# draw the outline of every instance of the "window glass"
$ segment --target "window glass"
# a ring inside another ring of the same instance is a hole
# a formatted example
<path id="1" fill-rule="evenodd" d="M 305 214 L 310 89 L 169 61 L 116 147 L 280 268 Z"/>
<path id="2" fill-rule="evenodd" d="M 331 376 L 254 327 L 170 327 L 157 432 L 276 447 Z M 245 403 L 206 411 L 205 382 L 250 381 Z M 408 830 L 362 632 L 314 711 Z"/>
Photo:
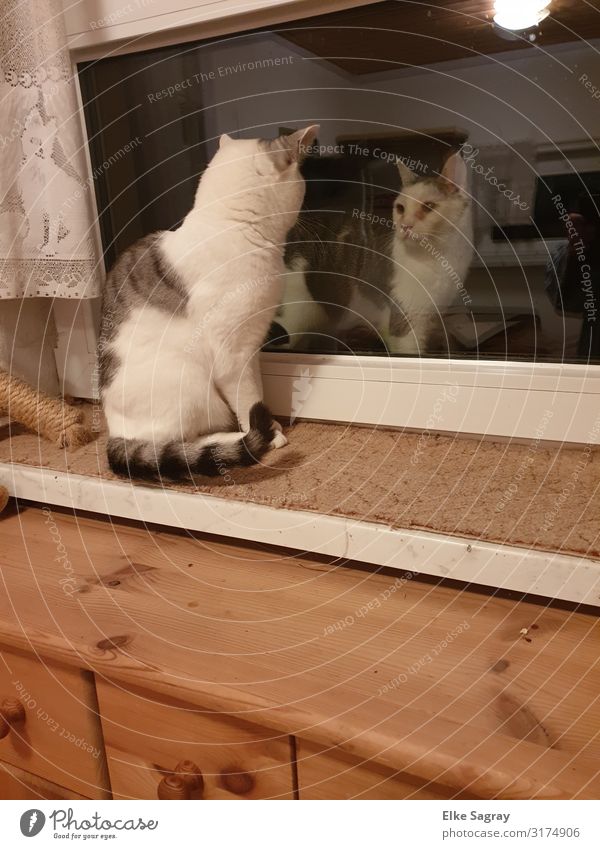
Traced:
<path id="1" fill-rule="evenodd" d="M 555 13 L 530 30 L 512 33 L 491 22 L 486 4 L 459 2 L 421 3 L 399 2 L 378 3 L 263 30 L 85 63 L 80 69 L 96 191 L 108 266 L 118 252 L 144 233 L 176 226 L 192 205 L 195 186 L 222 133 L 267 137 L 311 123 L 320 123 L 320 134 L 303 165 L 307 186 L 304 209 L 285 246 L 285 295 L 267 342 L 269 350 L 600 363 L 600 58 L 600 15 L 589 3 L 554 3 Z"/>

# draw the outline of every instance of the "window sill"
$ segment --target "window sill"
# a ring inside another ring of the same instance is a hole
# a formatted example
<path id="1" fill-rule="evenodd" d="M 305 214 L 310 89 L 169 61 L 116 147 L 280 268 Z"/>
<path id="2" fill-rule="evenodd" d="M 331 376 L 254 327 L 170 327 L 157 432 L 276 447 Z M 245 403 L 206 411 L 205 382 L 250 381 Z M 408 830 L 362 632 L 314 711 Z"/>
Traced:
<path id="1" fill-rule="evenodd" d="M 399 529 L 376 523 L 305 511 L 277 508 L 205 494 L 169 490 L 38 467 L 5 462 L 0 464 L 0 480 L 16 498 L 122 518 L 277 546 L 397 569 L 399 581 L 407 581 L 418 574 L 476 584 L 564 601 L 600 606 L 600 562 L 592 559 L 418 530 Z"/>

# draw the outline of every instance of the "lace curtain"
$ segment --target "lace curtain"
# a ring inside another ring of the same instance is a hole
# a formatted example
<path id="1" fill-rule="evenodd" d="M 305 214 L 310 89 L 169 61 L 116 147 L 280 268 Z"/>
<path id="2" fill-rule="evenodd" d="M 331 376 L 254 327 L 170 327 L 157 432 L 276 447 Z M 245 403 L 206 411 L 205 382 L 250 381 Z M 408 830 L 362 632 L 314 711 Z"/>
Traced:
<path id="1" fill-rule="evenodd" d="M 95 248 L 93 225 L 92 180 L 88 178 L 76 91 L 72 77 L 60 0 L 3 0 L 0 9 L 0 298 L 46 297 L 85 298 L 99 295 L 100 267 Z"/>

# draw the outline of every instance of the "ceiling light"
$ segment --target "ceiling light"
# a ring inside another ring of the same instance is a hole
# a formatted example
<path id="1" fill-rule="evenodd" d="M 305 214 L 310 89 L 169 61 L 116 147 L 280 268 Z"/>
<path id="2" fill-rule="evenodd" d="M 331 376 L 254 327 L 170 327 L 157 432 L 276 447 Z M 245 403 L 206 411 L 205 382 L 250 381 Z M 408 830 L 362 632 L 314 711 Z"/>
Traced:
<path id="1" fill-rule="evenodd" d="M 494 22 L 507 30 L 525 30 L 537 26 L 549 13 L 548 0 L 495 0 Z"/>

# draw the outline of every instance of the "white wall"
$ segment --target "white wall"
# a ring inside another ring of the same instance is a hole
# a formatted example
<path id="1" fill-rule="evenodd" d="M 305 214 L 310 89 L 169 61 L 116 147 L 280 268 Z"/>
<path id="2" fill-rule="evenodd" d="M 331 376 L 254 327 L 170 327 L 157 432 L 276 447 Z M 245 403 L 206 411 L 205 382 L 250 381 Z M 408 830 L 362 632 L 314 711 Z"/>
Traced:
<path id="1" fill-rule="evenodd" d="M 27 298 L 25 299 L 0 299 L 0 367 L 11 374 L 24 380 L 36 388 L 51 394 L 56 394 L 59 388 L 54 353 L 56 334 L 52 311 L 52 298 Z"/>

